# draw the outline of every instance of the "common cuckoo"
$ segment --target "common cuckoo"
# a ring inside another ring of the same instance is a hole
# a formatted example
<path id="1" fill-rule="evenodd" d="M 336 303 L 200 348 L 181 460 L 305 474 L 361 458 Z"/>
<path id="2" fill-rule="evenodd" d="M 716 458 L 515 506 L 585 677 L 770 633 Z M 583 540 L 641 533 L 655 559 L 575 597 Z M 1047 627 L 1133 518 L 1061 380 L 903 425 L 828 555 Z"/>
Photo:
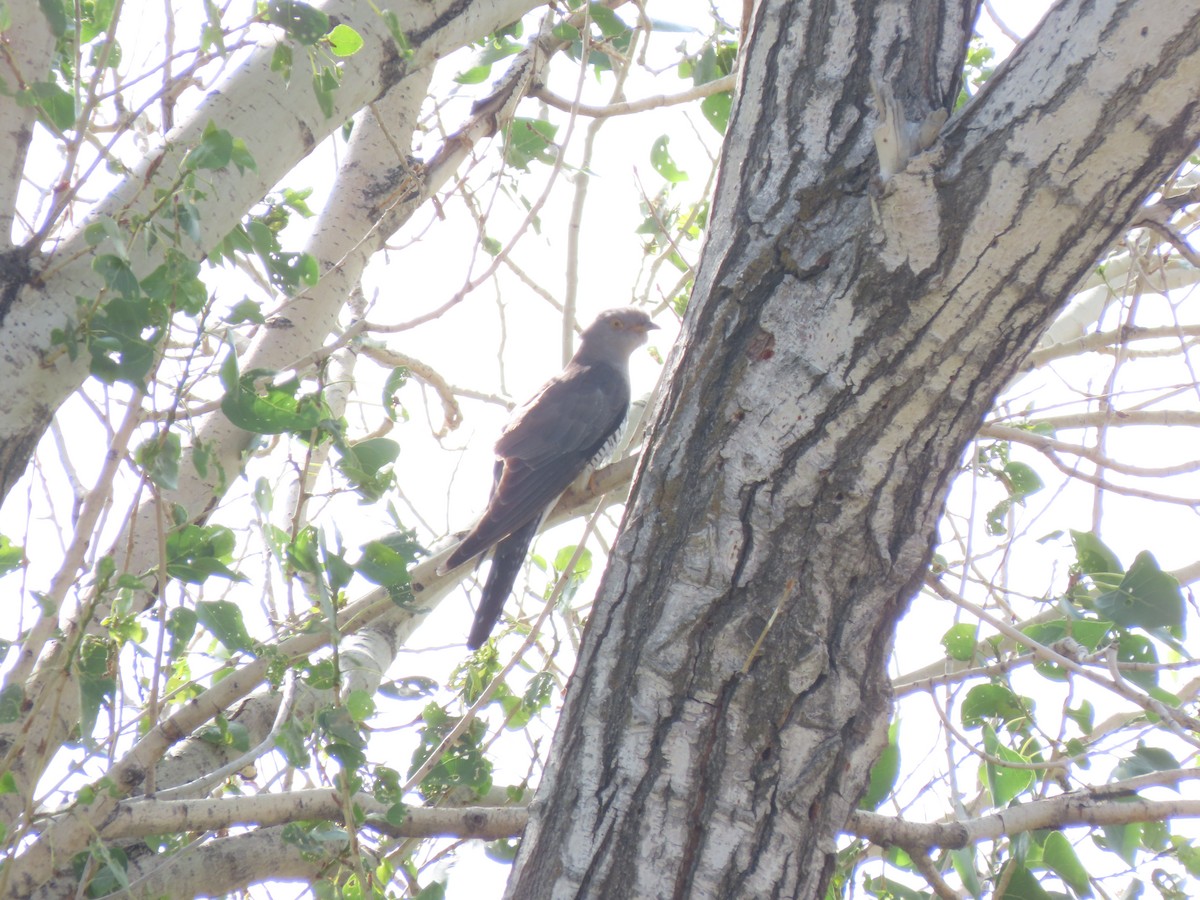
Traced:
<path id="1" fill-rule="evenodd" d="M 582 334 L 578 350 L 561 373 L 542 387 L 511 419 L 495 445 L 495 479 L 489 504 L 479 521 L 439 569 L 444 573 L 493 548 L 492 562 L 467 642 L 469 648 L 478 649 L 491 633 L 544 516 L 563 492 L 577 479 L 588 473 L 612 453 L 630 404 L 629 360 L 633 351 L 647 340 L 647 331 L 658 328 L 645 312 L 630 307 L 603 312 Z"/>

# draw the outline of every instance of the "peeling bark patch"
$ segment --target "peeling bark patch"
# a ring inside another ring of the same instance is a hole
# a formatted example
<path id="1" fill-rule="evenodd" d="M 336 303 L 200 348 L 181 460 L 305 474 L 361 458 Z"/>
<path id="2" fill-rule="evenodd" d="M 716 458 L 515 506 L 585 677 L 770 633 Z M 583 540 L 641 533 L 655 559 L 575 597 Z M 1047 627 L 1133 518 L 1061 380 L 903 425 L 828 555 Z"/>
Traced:
<path id="1" fill-rule="evenodd" d="M 388 41 L 378 71 L 379 92 L 376 97 L 377 100 L 398 83 L 404 79 L 408 73 L 407 61 L 393 41 Z"/>
<path id="2" fill-rule="evenodd" d="M 17 298 L 22 288 L 28 284 L 32 276 L 28 250 L 23 246 L 18 246 L 0 254 L 0 325 L 3 324 L 8 312 Z"/>
<path id="3" fill-rule="evenodd" d="M 746 348 L 746 355 L 752 363 L 771 359 L 775 354 L 775 335 L 761 328 L 750 338 Z"/>
<path id="4" fill-rule="evenodd" d="M 302 145 L 305 149 L 306 155 L 313 150 L 317 143 L 314 134 L 307 124 L 303 120 L 298 120 L 297 125 Z"/>

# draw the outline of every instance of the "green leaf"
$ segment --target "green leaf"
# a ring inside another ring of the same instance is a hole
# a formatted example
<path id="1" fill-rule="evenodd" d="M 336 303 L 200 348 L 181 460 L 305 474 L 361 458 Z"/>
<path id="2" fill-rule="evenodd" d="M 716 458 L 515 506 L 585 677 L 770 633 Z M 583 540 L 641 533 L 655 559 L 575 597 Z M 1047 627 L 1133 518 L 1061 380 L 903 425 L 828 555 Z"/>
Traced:
<path id="1" fill-rule="evenodd" d="M 396 367 L 389 374 L 384 386 L 382 397 L 384 409 L 390 420 L 395 421 L 399 418 L 407 419 L 407 414 L 399 403 L 395 396 L 399 389 L 408 381 L 409 371 L 406 367 Z"/>
<path id="2" fill-rule="evenodd" d="M 162 301 L 170 307 L 194 315 L 202 311 L 208 300 L 207 289 L 200 277 L 200 265 L 176 249 L 168 248 L 164 262 L 140 282 L 140 288 L 147 297 Z"/>
<path id="3" fill-rule="evenodd" d="M 210 120 L 206 125 L 199 144 L 190 151 L 184 159 L 183 166 L 186 170 L 208 169 L 213 170 L 224 168 L 231 161 L 233 152 L 233 136 L 226 129 L 220 129 Z"/>
<path id="4" fill-rule="evenodd" d="M 407 816 L 407 808 L 405 804 L 400 801 L 389 806 L 385 814 L 385 819 L 392 827 L 399 827 Z"/>
<path id="5" fill-rule="evenodd" d="M 960 714 L 963 726 L 969 728 L 979 727 L 991 720 L 998 719 L 1006 723 L 1026 721 L 1030 716 L 1032 701 L 1027 698 L 1020 698 L 1009 688 L 1000 684 L 982 684 L 971 688 L 961 707 Z"/>
<path id="6" fill-rule="evenodd" d="M 581 38 L 581 34 L 578 29 L 566 22 L 559 22 L 552 30 L 554 37 L 561 42 L 571 44 L 577 44 Z"/>
<path id="7" fill-rule="evenodd" d="M 317 714 L 317 723 L 325 734 L 338 741 L 359 748 L 366 747 L 366 739 L 363 735 L 358 724 L 344 706 L 322 708 Z"/>
<path id="8" fill-rule="evenodd" d="M 223 59 L 226 55 L 227 51 L 224 41 L 224 37 L 220 11 L 213 0 L 204 0 L 203 4 L 206 15 L 206 22 L 202 27 L 200 45 L 200 53 L 204 54 L 215 48 L 217 52 Z"/>
<path id="9" fill-rule="evenodd" d="M 1159 820 L 1142 823 L 1141 843 L 1144 848 L 1154 853 L 1162 853 L 1168 846 L 1171 838 L 1168 822 Z"/>
<path id="10" fill-rule="evenodd" d="M 177 658 L 185 651 L 194 634 L 199 620 L 195 611 L 186 607 L 176 607 L 169 612 L 167 619 L 166 628 L 171 637 L 169 655 L 172 659 Z"/>
<path id="11" fill-rule="evenodd" d="M 24 548 L 11 542 L 7 536 L 0 534 L 0 576 L 15 570 L 23 564 L 24 558 Z"/>
<path id="12" fill-rule="evenodd" d="M 1023 866 L 1015 862 L 1011 861 L 1006 864 L 1002 873 L 997 880 L 1002 883 L 1007 879 L 1007 886 L 1003 894 L 998 896 L 994 900 L 1054 900 L 1041 886 L 1034 875 Z"/>
<path id="13" fill-rule="evenodd" d="M 723 136 L 727 129 L 732 107 L 732 93 L 727 91 L 707 96 L 701 103 L 701 111 L 706 121 Z"/>
<path id="14" fill-rule="evenodd" d="M 410 582 L 409 568 L 416 560 L 415 544 L 397 547 L 395 541 L 384 539 L 369 542 L 362 547 L 362 557 L 353 567 L 367 580 L 379 585 L 391 587 L 406 587 Z"/>
<path id="15" fill-rule="evenodd" d="M 112 702 L 115 696 L 116 682 L 115 674 L 116 650 L 111 642 L 88 635 L 81 644 L 76 663 L 81 703 L 80 736 L 84 741 L 89 741 L 95 726 L 101 706 Z"/>
<path id="16" fill-rule="evenodd" d="M 270 70 L 281 74 L 285 83 L 290 82 L 291 73 L 293 62 L 293 51 L 290 45 L 282 43 L 278 43 L 273 50 L 270 65 Z"/>
<path id="17" fill-rule="evenodd" d="M 269 515 L 273 508 L 273 492 L 269 481 L 264 477 L 259 477 L 255 482 L 252 494 L 255 506 L 259 511 Z"/>
<path id="18" fill-rule="evenodd" d="M 973 846 L 950 851 L 952 865 L 962 881 L 964 886 L 971 896 L 981 900 L 983 893 L 982 885 L 975 864 L 975 852 Z"/>
<path id="19" fill-rule="evenodd" d="M 186 583 L 201 584 L 210 577 L 215 576 L 238 582 L 246 582 L 245 577 L 229 568 L 226 564 L 231 561 L 235 542 L 233 533 L 229 528 L 219 525 L 200 526 L 187 524 L 169 534 L 166 543 L 168 575 Z"/>
<path id="20" fill-rule="evenodd" d="M 5 724 L 17 721 L 21 716 L 22 708 L 25 702 L 25 693 L 22 684 L 9 684 L 0 691 L 0 724 Z"/>
<path id="21" fill-rule="evenodd" d="M 384 684 L 379 687 L 379 692 L 394 699 L 405 700 L 419 699 L 433 695 L 439 688 L 437 681 L 424 676 L 408 676 Z"/>
<path id="22" fill-rule="evenodd" d="M 371 792 L 375 799 L 384 804 L 401 804 L 403 793 L 400 772 L 390 767 L 380 765 L 375 767 L 372 773 L 373 777 Z M 404 814 L 404 810 L 400 809 L 399 813 Z"/>
<path id="23" fill-rule="evenodd" d="M 1072 720 L 1079 728 L 1084 735 L 1089 735 L 1094 727 L 1094 720 L 1095 710 L 1093 704 L 1086 699 L 1081 701 L 1080 706 L 1076 708 L 1068 707 L 1064 711 L 1066 716 Z"/>
<path id="24" fill-rule="evenodd" d="M 1088 897 L 1092 896 L 1088 874 L 1067 838 L 1059 830 L 1048 834 L 1043 845 L 1043 863 L 1063 880 L 1080 897 Z"/>
<path id="25" fill-rule="evenodd" d="M 944 647 L 949 658 L 960 661 L 969 662 L 974 658 L 978 641 L 978 625 L 967 623 L 960 623 L 953 626 L 943 635 L 941 642 Z"/>
<path id="26" fill-rule="evenodd" d="M 1170 752 L 1160 748 L 1148 747 L 1140 741 L 1133 754 L 1121 760 L 1114 769 L 1111 776 L 1113 780 L 1123 780 L 1160 771 L 1172 771 L 1180 768 L 1180 764 Z"/>
<path id="27" fill-rule="evenodd" d="M 553 678 L 548 672 L 539 672 L 534 676 L 522 697 L 517 697 L 503 689 L 493 698 L 493 702 L 499 704 L 504 711 L 506 728 L 511 731 L 522 731 L 539 712 L 548 707 L 555 687 Z"/>
<path id="28" fill-rule="evenodd" d="M 466 85 L 482 83 L 488 78 L 491 72 L 491 65 L 477 65 L 465 70 L 454 77 L 455 82 Z"/>
<path id="29" fill-rule="evenodd" d="M 391 467 L 400 452 L 399 443 L 387 438 L 370 438 L 342 448 L 342 456 L 336 465 L 355 488 L 365 502 L 373 502 L 381 498 L 394 484 L 394 477 Z"/>
<path id="30" fill-rule="evenodd" d="M 332 660 L 324 659 L 308 665 L 306 670 L 305 679 L 306 683 L 315 690 L 330 690 L 337 686 L 337 672 Z"/>
<path id="31" fill-rule="evenodd" d="M 1124 663 L 1158 663 L 1158 655 L 1153 643 L 1147 638 L 1139 634 L 1125 632 L 1120 634 L 1118 641 L 1117 652 L 1118 661 Z M 1152 690 L 1157 686 L 1158 672 L 1152 669 L 1139 671 L 1127 671 L 1123 673 L 1125 678 L 1147 690 Z"/>
<path id="32" fill-rule="evenodd" d="M 338 24 L 327 35 L 330 44 L 330 48 L 334 55 L 340 57 L 349 57 L 360 51 L 364 44 L 363 39 L 359 33 L 349 26 L 344 24 Z"/>
<path id="33" fill-rule="evenodd" d="M 88 895 L 94 897 L 102 897 L 125 891 L 130 885 L 127 873 L 128 863 L 127 855 L 120 847 L 108 846 L 95 839 L 91 844 L 87 855 L 95 862 L 88 883 Z"/>
<path id="34" fill-rule="evenodd" d="M 49 25 L 51 32 L 55 38 L 62 38 L 66 33 L 69 25 L 69 21 L 64 3 L 59 0 L 39 0 L 39 6 Z"/>
<path id="35" fill-rule="evenodd" d="M 1093 533 L 1071 530 L 1070 534 L 1076 553 L 1077 565 L 1081 573 L 1092 576 L 1120 574 L 1125 571 L 1116 555 Z"/>
<path id="36" fill-rule="evenodd" d="M 45 117 L 58 131 L 63 132 L 73 129 L 77 120 L 78 114 L 75 97 L 53 82 L 43 82 L 39 81 L 30 85 L 27 90 L 32 105 L 41 110 Z"/>
<path id="37" fill-rule="evenodd" d="M 176 196 L 171 207 L 174 219 L 180 235 L 188 237 L 192 242 L 199 243 L 202 239 L 199 209 L 192 203 L 183 198 Z"/>
<path id="38" fill-rule="evenodd" d="M 887 900 L 929 900 L 929 896 L 921 891 L 915 890 L 899 882 L 882 876 L 876 877 L 869 876 L 863 879 L 863 886 L 866 892 L 872 896 L 883 898 Z"/>
<path id="39" fill-rule="evenodd" d="M 1159 627 L 1181 627 L 1184 619 L 1184 603 L 1178 580 L 1160 569 L 1153 555 L 1147 551 L 1141 551 L 1117 588 L 1105 593 L 1095 599 L 1094 604 L 1098 614 L 1124 627 L 1154 628 Z"/>
<path id="40" fill-rule="evenodd" d="M 553 164 L 556 155 L 551 150 L 558 127 L 544 120 L 521 117 L 515 117 L 506 133 L 505 160 L 509 165 L 528 171 L 530 162 L 537 161 L 548 164 Z"/>
<path id="41" fill-rule="evenodd" d="M 259 325 L 264 324 L 266 320 L 263 314 L 261 304 L 248 298 L 246 298 L 233 306 L 224 318 L 225 323 L 232 325 L 248 322 Z"/>
<path id="42" fill-rule="evenodd" d="M 1111 623 L 1103 620 L 1074 619 L 1069 621 L 1067 631 L 1070 636 L 1084 646 L 1093 651 L 1099 648 L 1101 644 L 1108 641 L 1112 628 Z"/>
<path id="43" fill-rule="evenodd" d="M 231 722 L 222 714 L 212 723 L 197 730 L 196 734 L 202 740 L 215 746 L 231 748 L 243 752 L 250 749 L 249 732 L 245 725 L 235 722 Z"/>
<path id="44" fill-rule="evenodd" d="M 345 701 L 345 707 L 352 719 L 356 722 L 361 724 L 375 714 L 375 704 L 370 694 L 363 690 L 355 690 L 348 694 Z"/>
<path id="45" fill-rule="evenodd" d="M 663 134 L 653 144 L 650 155 L 650 162 L 657 173 L 667 181 L 673 183 L 678 183 L 688 180 L 687 173 L 679 169 L 668 151 L 669 136 Z"/>
<path id="46" fill-rule="evenodd" d="M 177 433 L 169 431 L 160 438 L 152 438 L 142 443 L 135 451 L 135 460 L 145 471 L 148 478 L 158 487 L 165 490 L 174 490 L 178 487 L 179 467 L 181 456 L 181 440 Z"/>
<path id="47" fill-rule="evenodd" d="M 231 154 L 231 158 L 233 162 L 238 168 L 240 173 L 247 171 L 257 171 L 257 167 L 256 162 L 245 143 L 241 138 L 234 138 Z"/>
<path id="48" fill-rule="evenodd" d="M 492 787 L 492 764 L 483 753 L 483 741 L 488 737 L 488 728 L 483 721 L 476 719 L 469 724 L 461 734 L 451 750 L 442 757 L 421 784 L 421 792 L 428 797 L 440 795 L 453 788 L 468 788 L 481 797 Z M 427 760 L 458 720 L 448 715 L 435 703 L 429 703 L 423 711 L 424 726 L 420 732 L 421 743 L 414 752 L 409 772 L 410 776 Z"/>
<path id="49" fill-rule="evenodd" d="M 319 536 L 314 526 L 309 525 L 300 529 L 295 538 L 286 545 L 286 558 L 289 565 L 296 571 L 315 575 L 319 569 L 318 554 Z"/>
<path id="50" fill-rule="evenodd" d="M 433 881 L 420 890 L 414 897 L 413 900 L 445 900 L 446 892 L 446 883 L 442 881 Z"/>
<path id="51" fill-rule="evenodd" d="M 589 14 L 593 22 L 599 27 L 602 34 L 607 38 L 615 37 L 628 31 L 629 27 L 611 9 L 598 3 L 589 3 Z"/>
<path id="52" fill-rule="evenodd" d="M 93 258 L 92 269 L 103 278 L 107 287 L 116 293 L 124 297 L 131 298 L 138 297 L 140 293 L 140 286 L 136 275 L 126 261 L 117 255 L 106 254 Z"/>
<path id="53" fill-rule="evenodd" d="M 586 548 L 581 551 L 573 569 L 568 574 L 566 568 L 570 565 L 577 549 L 574 544 L 560 549 L 554 559 L 555 582 L 562 574 L 567 573 L 568 577 L 560 594 L 558 602 L 561 609 L 569 605 L 578 589 L 590 574 L 592 566 L 592 552 Z"/>
<path id="54" fill-rule="evenodd" d="M 142 389 L 145 378 L 155 363 L 155 346 L 163 333 L 159 311 L 148 301 L 142 298 L 115 297 L 91 317 L 86 335 L 87 348 L 91 356 L 90 373 L 107 384 L 124 382 Z"/>
<path id="55" fill-rule="evenodd" d="M 1103 836 L 1101 840 L 1097 840 L 1108 850 L 1116 854 L 1130 866 L 1136 865 L 1138 851 L 1141 841 L 1141 833 L 1142 827 L 1140 823 L 1133 823 L 1125 825 L 1113 825 L 1103 826 L 1100 830 Z M 1098 836 L 1093 832 L 1094 838 Z"/>
<path id="56" fill-rule="evenodd" d="M 697 58 L 684 60 L 681 64 L 679 74 L 681 78 L 691 77 L 694 85 L 698 86 L 716 80 L 732 73 L 736 64 L 737 44 L 731 41 L 714 43 L 710 42 L 706 45 Z"/>
<path id="57" fill-rule="evenodd" d="M 304 435 L 314 430 L 329 415 L 324 403 L 314 398 L 295 398 L 300 383 L 295 378 L 281 384 L 273 382 L 260 392 L 255 386 L 257 378 L 275 374 L 265 370 L 254 370 L 240 375 L 235 352 L 231 349 L 220 370 L 220 379 L 227 392 L 221 404 L 222 411 L 233 424 L 251 433 L 268 434 L 297 433 Z"/>
<path id="58" fill-rule="evenodd" d="M 354 570 L 341 553 L 331 551 L 322 544 L 322 558 L 326 579 L 332 592 L 336 593 L 346 587 L 349 583 L 353 574 Z"/>
<path id="59" fill-rule="evenodd" d="M 994 806 L 999 809 L 1004 807 L 1035 784 L 1035 771 L 1027 768 L 1011 768 L 987 760 L 983 764 L 985 771 L 985 781 Z M 1001 744 L 990 725 L 984 728 L 984 750 L 991 756 L 1010 763 L 1026 764 L 1031 761 L 1021 754 Z"/>
<path id="60" fill-rule="evenodd" d="M 196 614 L 199 622 L 230 652 L 254 652 L 255 643 L 246 630 L 240 607 L 230 601 L 197 601 L 196 606 Z"/>
<path id="61" fill-rule="evenodd" d="M 400 27 L 398 17 L 393 11 L 385 9 L 380 13 L 391 36 L 400 51 L 403 58 L 407 60 L 412 57 L 413 51 L 406 35 Z"/>
<path id="62" fill-rule="evenodd" d="M 1024 463 L 1010 461 L 1003 466 L 1003 472 L 1007 486 L 1013 499 L 1020 500 L 1043 489 L 1044 483 L 1033 468 Z"/>
<path id="63" fill-rule="evenodd" d="M 309 5 L 298 0 L 271 0 L 267 3 L 266 18 L 268 22 L 284 29 L 288 36 L 303 45 L 312 46 L 322 39 L 330 30 L 330 21 L 328 15 Z"/>
<path id="64" fill-rule="evenodd" d="M 1200 879 L 1200 847 L 1194 847 L 1184 838 L 1180 836 L 1172 836 L 1172 842 L 1175 853 L 1189 874 Z"/>
<path id="65" fill-rule="evenodd" d="M 306 743 L 309 733 L 302 731 L 298 722 L 294 719 L 290 719 L 276 734 L 275 745 L 284 755 L 288 762 L 294 767 L 303 768 L 311 762 Z"/>
<path id="66" fill-rule="evenodd" d="M 859 809 L 876 810 L 892 792 L 898 775 L 900 762 L 900 752 L 898 744 L 898 720 L 890 723 L 887 735 L 887 745 L 871 768 L 869 784 L 866 792 L 859 803 Z"/>
<path id="67" fill-rule="evenodd" d="M 84 232 L 85 240 L 89 246 L 97 246 L 106 239 L 110 240 L 117 255 L 121 260 L 128 261 L 128 251 L 122 231 L 116 221 L 107 216 L 101 216 L 89 223 Z"/>
<path id="68" fill-rule="evenodd" d="M 313 86 L 314 94 L 325 118 L 333 117 L 334 105 L 333 96 L 339 85 L 338 71 L 325 66 L 321 71 L 313 75 Z"/>

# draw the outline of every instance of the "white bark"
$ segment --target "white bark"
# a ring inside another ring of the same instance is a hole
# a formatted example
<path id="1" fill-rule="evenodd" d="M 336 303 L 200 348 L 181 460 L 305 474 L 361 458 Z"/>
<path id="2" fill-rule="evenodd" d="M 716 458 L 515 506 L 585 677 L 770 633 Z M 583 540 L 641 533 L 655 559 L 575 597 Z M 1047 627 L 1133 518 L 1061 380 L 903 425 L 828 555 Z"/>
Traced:
<path id="1" fill-rule="evenodd" d="M 0 354 L 0 382 L 7 387 L 0 399 L 0 496 L 4 495 L 22 472 L 53 411 L 88 373 L 85 358 L 72 362 L 63 354 L 49 354 L 51 331 L 76 317 L 76 296 L 97 296 L 103 283 L 91 267 L 93 252 L 82 236 L 87 223 L 106 216 L 130 223 L 148 215 L 157 202 L 156 191 L 171 190 L 185 156 L 211 122 L 244 140 L 258 167 L 241 172 L 235 165 L 209 174 L 209 202 L 200 207 L 201 240 L 194 247 L 185 236 L 181 248 L 197 259 L 227 234 L 249 208 L 328 135 L 367 104 L 416 71 L 433 64 L 439 57 L 516 19 L 537 4 L 537 0 L 411 2 L 395 11 L 415 53 L 404 61 L 370 0 L 330 0 L 323 9 L 360 32 L 365 42 L 361 50 L 347 60 L 330 118 L 323 115 L 307 79 L 297 78 L 290 86 L 269 68 L 273 44 L 262 46 L 229 78 L 212 91 L 190 119 L 173 131 L 162 146 L 150 152 L 123 182 L 94 208 L 86 220 L 43 255 L 31 257 L 32 276 L 17 271 L 18 289 L 7 288 L 3 307 L 4 353 Z M 133 242 L 131 265 L 142 276 L 161 263 L 162 243 L 149 253 Z"/>
<path id="2" fill-rule="evenodd" d="M 509 891 L 513 897 L 694 896 L 824 896 L 834 857 L 833 841 L 865 785 L 887 721 L 885 662 L 894 625 L 926 566 L 950 475 L 985 411 L 1093 261 L 1200 136 L 1200 6 L 1166 1 L 1061 3 L 971 104 L 950 120 L 939 141 L 880 190 L 875 176 L 867 98 L 872 75 L 888 83 L 914 123 L 952 100 L 969 22 L 959 4 L 837 4 L 833 9 L 769 0 L 756 9 L 740 99 L 729 131 L 708 243 L 643 470 L 597 601 Z"/>
<path id="3" fill-rule="evenodd" d="M 10 255 L 17 196 L 36 118 L 34 107 L 17 104 L 11 96 L 19 87 L 25 87 L 45 77 L 44 67 L 54 47 L 55 41 L 47 20 L 36 2 L 6 4 L 11 23 L 3 36 L 5 67 L 3 78 L 8 88 L 0 98 L 0 266 L 19 260 L 20 255 Z M 5 295 L 0 297 L 0 312 L 12 301 L 7 295 L 8 287 L 17 288 L 21 278 L 20 271 L 2 271 L 0 275 L 0 286 L 5 287 Z"/>

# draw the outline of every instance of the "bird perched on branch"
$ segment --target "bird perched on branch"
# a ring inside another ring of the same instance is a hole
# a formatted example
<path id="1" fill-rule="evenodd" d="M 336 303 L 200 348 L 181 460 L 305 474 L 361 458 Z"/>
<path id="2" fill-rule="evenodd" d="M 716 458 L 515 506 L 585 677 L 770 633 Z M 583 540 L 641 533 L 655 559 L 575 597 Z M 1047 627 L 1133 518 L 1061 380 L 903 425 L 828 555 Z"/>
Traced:
<path id="1" fill-rule="evenodd" d="M 481 519 L 440 567 L 442 574 L 495 547 L 491 566 L 467 642 L 469 648 L 478 649 L 492 631 L 544 516 L 568 487 L 580 477 L 588 474 L 613 451 L 629 408 L 630 388 L 628 365 L 632 352 L 646 342 L 648 331 L 658 328 L 644 311 L 633 308 L 621 308 L 604 312 L 582 333 L 579 348 L 562 372 L 543 386 L 536 395 L 516 412 L 496 443 L 495 481 L 489 503 Z"/>

